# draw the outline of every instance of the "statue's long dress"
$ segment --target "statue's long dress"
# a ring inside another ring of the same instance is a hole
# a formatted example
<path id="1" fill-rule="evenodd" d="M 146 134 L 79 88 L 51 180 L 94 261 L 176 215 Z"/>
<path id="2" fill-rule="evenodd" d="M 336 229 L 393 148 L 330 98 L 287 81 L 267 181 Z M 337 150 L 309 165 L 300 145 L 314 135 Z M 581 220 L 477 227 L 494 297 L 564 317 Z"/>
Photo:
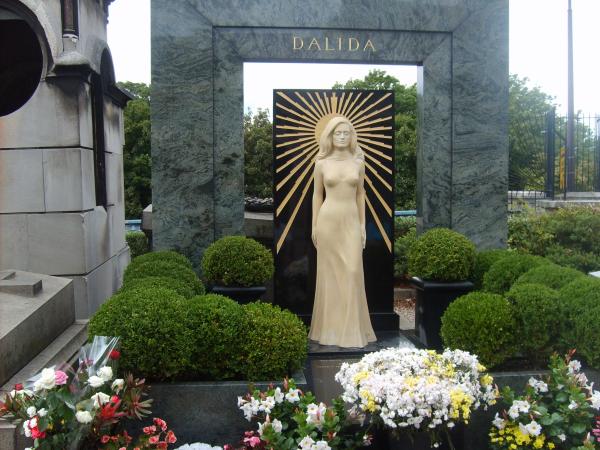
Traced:
<path id="1" fill-rule="evenodd" d="M 376 339 L 370 320 L 365 291 L 362 255 L 361 231 L 356 196 L 359 179 L 360 162 L 356 160 L 342 160 L 324 159 L 322 163 L 323 180 L 326 196 L 317 216 L 316 227 L 317 253 L 317 271 L 315 297 L 309 338 L 323 345 L 334 345 L 342 347 L 363 347 Z"/>

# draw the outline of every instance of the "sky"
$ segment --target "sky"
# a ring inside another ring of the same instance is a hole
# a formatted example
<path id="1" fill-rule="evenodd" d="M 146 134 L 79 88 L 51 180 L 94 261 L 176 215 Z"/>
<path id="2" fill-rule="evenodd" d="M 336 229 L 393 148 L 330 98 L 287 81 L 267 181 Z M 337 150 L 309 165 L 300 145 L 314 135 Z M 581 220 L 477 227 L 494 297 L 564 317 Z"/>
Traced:
<path id="1" fill-rule="evenodd" d="M 567 100 L 567 0 L 509 0 L 510 10 L 510 47 L 509 72 L 529 79 L 529 87 L 538 86 L 545 92 L 555 97 L 559 112 L 566 112 Z M 246 63 L 244 67 L 244 109 L 272 108 L 272 89 L 277 88 L 297 88 L 328 89 L 337 81 L 343 82 L 364 77 L 371 68 L 382 68 L 405 84 L 416 83 L 416 71 L 415 67 L 393 66 L 311 64 L 282 64 Z M 117 81 L 150 82 L 150 0 L 117 0 L 111 4 L 109 12 L 108 39 L 114 62 Z M 574 55 L 575 109 L 586 113 L 600 113 L 600 0 L 572 0 L 574 37 Z"/>

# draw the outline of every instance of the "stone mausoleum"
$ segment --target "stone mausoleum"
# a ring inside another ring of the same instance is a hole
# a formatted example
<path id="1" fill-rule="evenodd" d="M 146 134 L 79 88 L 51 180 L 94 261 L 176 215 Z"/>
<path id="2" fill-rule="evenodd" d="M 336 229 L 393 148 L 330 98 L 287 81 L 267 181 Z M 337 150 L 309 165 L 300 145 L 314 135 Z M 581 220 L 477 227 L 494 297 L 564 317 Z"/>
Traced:
<path id="1" fill-rule="evenodd" d="M 120 285 L 123 271 L 129 260 L 129 251 L 125 241 L 122 148 L 124 139 L 122 109 L 129 98 L 116 87 L 111 55 L 107 44 L 106 27 L 110 0 L 0 0 L 0 182 L 0 270 L 13 269 L 70 278 L 74 281 L 76 319 L 88 318 Z"/>

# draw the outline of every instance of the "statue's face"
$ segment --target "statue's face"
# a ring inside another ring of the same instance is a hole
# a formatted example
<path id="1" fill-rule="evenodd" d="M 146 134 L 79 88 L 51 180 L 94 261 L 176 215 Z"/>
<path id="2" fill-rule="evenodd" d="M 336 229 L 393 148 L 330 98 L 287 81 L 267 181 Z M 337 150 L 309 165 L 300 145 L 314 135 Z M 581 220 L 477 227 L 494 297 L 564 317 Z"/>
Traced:
<path id="1" fill-rule="evenodd" d="M 333 134 L 333 145 L 336 147 L 344 147 L 348 146 L 350 142 L 351 131 L 349 125 L 345 123 L 341 123 L 334 129 Z"/>

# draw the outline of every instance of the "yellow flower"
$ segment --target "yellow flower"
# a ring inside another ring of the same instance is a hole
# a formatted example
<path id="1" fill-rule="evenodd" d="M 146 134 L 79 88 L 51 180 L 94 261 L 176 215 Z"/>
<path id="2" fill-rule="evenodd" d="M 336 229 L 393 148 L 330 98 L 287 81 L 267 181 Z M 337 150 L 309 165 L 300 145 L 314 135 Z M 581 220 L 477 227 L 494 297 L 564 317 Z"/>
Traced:
<path id="1" fill-rule="evenodd" d="M 489 374 L 485 374 L 487 375 L 482 376 L 480 380 L 481 385 L 485 387 L 486 386 L 490 385 L 493 381 L 493 376 L 492 378 Z"/>
<path id="2" fill-rule="evenodd" d="M 353 380 L 355 384 L 357 384 L 364 379 L 368 378 L 369 374 L 369 372 L 367 371 L 361 371 L 355 375 Z"/>

